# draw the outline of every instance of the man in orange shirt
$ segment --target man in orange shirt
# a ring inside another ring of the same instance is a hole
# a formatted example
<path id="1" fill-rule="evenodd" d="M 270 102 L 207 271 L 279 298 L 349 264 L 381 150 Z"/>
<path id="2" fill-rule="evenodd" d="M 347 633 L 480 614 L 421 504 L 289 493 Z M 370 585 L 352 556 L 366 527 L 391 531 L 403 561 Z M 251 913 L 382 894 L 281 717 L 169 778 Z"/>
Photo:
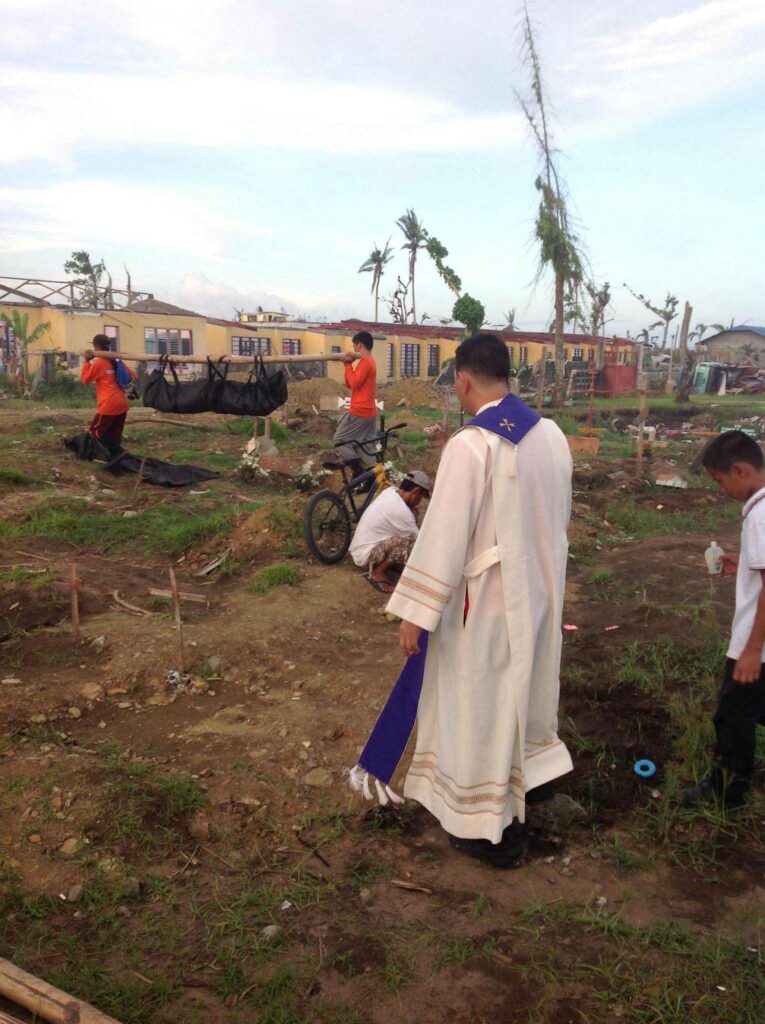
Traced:
<path id="1" fill-rule="evenodd" d="M 95 384 L 96 392 L 97 412 L 89 427 L 89 433 L 111 451 L 115 451 L 120 448 L 129 402 L 125 393 L 116 381 L 116 367 L 114 358 L 110 355 L 97 357 L 96 351 L 109 353 L 110 338 L 103 334 L 99 334 L 93 337 L 93 349 L 89 349 L 84 352 L 85 361 L 81 369 L 81 379 L 84 384 Z M 125 367 L 135 381 L 138 377 L 133 371 Z"/>
<path id="2" fill-rule="evenodd" d="M 345 354 L 342 359 L 345 364 L 345 383 L 351 390 L 351 402 L 349 412 L 343 415 L 338 425 L 333 442 L 341 459 L 350 459 L 359 465 L 352 467 L 359 472 L 375 464 L 375 453 L 362 450 L 350 442 L 366 442 L 376 431 L 377 410 L 375 401 L 376 391 L 376 363 L 371 354 L 374 340 L 368 331 L 360 331 L 354 335 L 352 341 L 354 352 Z M 356 359 L 359 363 L 354 370 L 352 365 Z"/>

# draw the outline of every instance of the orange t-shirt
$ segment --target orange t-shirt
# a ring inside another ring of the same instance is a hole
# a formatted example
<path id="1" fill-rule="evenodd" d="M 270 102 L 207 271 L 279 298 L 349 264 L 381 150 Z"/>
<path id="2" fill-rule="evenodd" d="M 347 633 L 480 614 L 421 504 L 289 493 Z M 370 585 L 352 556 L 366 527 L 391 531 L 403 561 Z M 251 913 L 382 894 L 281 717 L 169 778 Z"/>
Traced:
<path id="1" fill-rule="evenodd" d="M 95 358 L 89 362 L 85 362 L 81 369 L 81 379 L 84 384 L 95 383 L 96 391 L 97 411 L 99 415 L 108 416 L 116 416 L 127 412 L 129 408 L 129 402 L 125 394 L 116 382 L 116 374 L 113 361 L 103 358 Z"/>
<path id="2" fill-rule="evenodd" d="M 345 383 L 351 390 L 351 402 L 349 411 L 351 415 L 363 418 L 376 418 L 377 412 L 375 401 L 376 391 L 376 362 L 371 356 L 364 356 L 359 362 L 355 371 L 350 364 L 345 367 Z"/>

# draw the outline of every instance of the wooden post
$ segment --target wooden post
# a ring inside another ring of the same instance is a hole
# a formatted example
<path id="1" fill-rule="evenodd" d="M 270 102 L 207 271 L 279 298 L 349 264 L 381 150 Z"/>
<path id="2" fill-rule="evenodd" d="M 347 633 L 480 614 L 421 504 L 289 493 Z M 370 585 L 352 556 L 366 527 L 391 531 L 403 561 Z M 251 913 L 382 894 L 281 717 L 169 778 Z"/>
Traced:
<path id="1" fill-rule="evenodd" d="M 183 634 L 183 628 L 181 614 L 180 598 L 175 575 L 173 568 L 169 567 L 169 575 L 174 608 L 175 624 L 176 624 L 180 675 L 185 676 L 185 664 Z"/>
<path id="2" fill-rule="evenodd" d="M 72 631 L 75 641 L 79 641 L 79 627 L 80 623 L 79 612 L 78 590 L 81 585 L 81 581 L 77 578 L 77 570 L 76 563 L 70 563 L 69 572 L 70 602 L 71 609 Z"/>
<path id="3" fill-rule="evenodd" d="M 642 341 L 638 347 L 638 355 L 637 378 L 639 397 L 639 406 L 638 429 L 636 453 L 636 477 L 641 478 L 643 469 L 643 458 L 644 436 L 646 413 L 646 391 L 642 365 L 643 347 Z"/>
<path id="4" fill-rule="evenodd" d="M 51 1024 L 120 1024 L 114 1018 L 102 1013 L 89 1004 L 75 998 L 36 977 L 22 970 L 6 959 L 0 958 L 0 995 L 10 1000 Z"/>
<path id="5" fill-rule="evenodd" d="M 546 369 L 546 348 L 543 344 L 539 365 L 539 372 L 536 405 L 537 411 L 541 411 L 543 404 L 543 399 L 545 383 Z"/>

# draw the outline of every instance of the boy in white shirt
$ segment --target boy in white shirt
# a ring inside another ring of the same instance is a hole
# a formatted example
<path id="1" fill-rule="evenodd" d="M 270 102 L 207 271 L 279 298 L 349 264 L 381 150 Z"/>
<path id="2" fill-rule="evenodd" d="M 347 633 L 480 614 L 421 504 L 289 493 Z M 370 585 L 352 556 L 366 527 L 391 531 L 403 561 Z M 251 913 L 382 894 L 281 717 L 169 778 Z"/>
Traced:
<path id="1" fill-rule="evenodd" d="M 399 488 L 390 487 L 384 490 L 362 515 L 350 547 L 350 552 L 355 564 L 361 567 L 368 566 L 366 578 L 374 588 L 383 593 L 391 593 L 396 585 L 392 575 L 405 565 L 418 534 L 417 520 L 414 511 L 424 497 L 430 498 L 431 480 L 425 473 L 418 469 L 407 473 Z"/>
<path id="2" fill-rule="evenodd" d="M 765 460 L 758 444 L 741 431 L 731 429 L 714 438 L 702 454 L 701 463 L 725 494 L 743 503 L 740 555 L 722 555 L 722 575 L 736 574 L 735 611 L 723 682 L 713 720 L 716 732 L 715 763 L 708 778 L 697 787 L 683 790 L 683 802 L 687 807 L 719 798 L 728 809 L 740 806 L 746 801 L 754 768 L 756 725 L 765 725 L 765 544 Z"/>

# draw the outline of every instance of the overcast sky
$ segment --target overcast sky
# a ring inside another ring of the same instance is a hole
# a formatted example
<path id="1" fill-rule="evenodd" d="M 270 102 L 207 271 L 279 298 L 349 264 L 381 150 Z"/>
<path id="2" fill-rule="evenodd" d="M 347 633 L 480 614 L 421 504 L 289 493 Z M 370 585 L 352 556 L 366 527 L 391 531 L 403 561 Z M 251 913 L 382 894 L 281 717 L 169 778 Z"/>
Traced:
<path id="1" fill-rule="evenodd" d="M 0 0 L 0 274 L 63 278 L 63 260 L 76 248 L 105 259 L 118 285 L 128 265 L 134 286 L 203 312 L 232 316 L 235 307 L 276 304 L 310 315 L 371 317 L 370 277 L 356 272 L 374 244 L 402 242 L 394 221 L 410 206 L 445 246 L 466 290 L 483 301 L 492 323 L 515 306 L 519 325 L 536 330 L 550 321 L 552 288 L 545 278 L 534 288 L 537 254 L 533 239 L 536 158 L 513 95 L 529 78 L 519 59 L 519 5 L 498 0 L 291 0 L 221 0 L 207 5 L 169 0 Z M 694 306 L 693 322 L 765 324 L 765 238 L 761 198 L 765 181 L 765 4 L 760 0 L 536 0 L 531 7 L 554 117 L 554 131 L 582 239 L 596 280 L 612 283 L 611 331 L 638 330 L 656 319 L 629 296 L 623 281 L 659 303 L 668 290 Z M 418 266 L 418 313 L 449 316 L 453 299 L 423 255 Z M 406 261 L 399 251 L 380 291 L 390 292 Z"/>

